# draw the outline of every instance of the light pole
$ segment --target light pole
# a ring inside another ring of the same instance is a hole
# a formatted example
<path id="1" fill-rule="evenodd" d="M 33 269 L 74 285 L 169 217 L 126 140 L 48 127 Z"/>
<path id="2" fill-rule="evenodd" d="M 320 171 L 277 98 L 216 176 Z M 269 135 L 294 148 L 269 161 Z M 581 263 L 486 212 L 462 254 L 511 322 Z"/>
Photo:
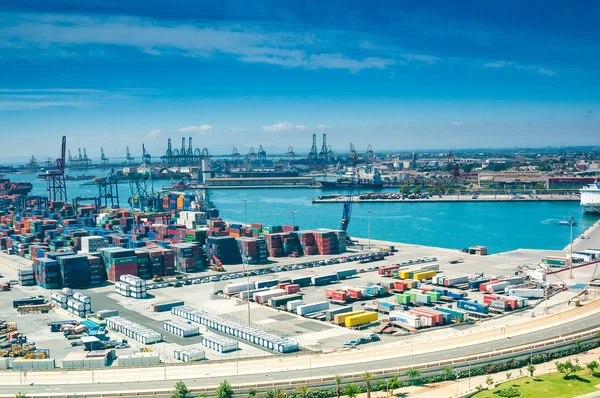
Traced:
<path id="1" fill-rule="evenodd" d="M 572 264 L 573 266 L 573 221 L 574 217 L 572 214 L 569 218 L 570 232 L 570 267 L 569 278 L 573 280 Z"/>
<path id="2" fill-rule="evenodd" d="M 167 367 L 166 360 L 167 362 L 166 355 L 166 344 L 163 340 L 163 353 L 164 371 L 164 380 L 167 380 Z"/>
<path id="3" fill-rule="evenodd" d="M 372 211 L 370 210 L 368 210 L 368 243 L 369 251 L 371 248 L 370 231 L 371 215 Z"/>
<path id="4" fill-rule="evenodd" d="M 493 329 L 493 351 L 495 351 L 495 326 Z"/>
<path id="5" fill-rule="evenodd" d="M 249 326 L 251 326 L 250 307 L 250 299 L 249 295 L 250 285 L 249 278 L 250 274 L 249 269 L 249 261 L 252 260 L 252 257 L 246 256 L 244 256 L 245 270 L 247 278 L 247 293 L 248 297 L 246 298 L 247 302 L 248 325 Z"/>
<path id="6" fill-rule="evenodd" d="M 248 226 L 247 225 L 247 200 L 245 199 L 243 200 L 244 204 L 244 227 Z"/>
<path id="7" fill-rule="evenodd" d="M 292 228 L 296 227 L 295 226 L 295 214 L 298 212 L 295 210 L 293 210 L 290 212 L 292 216 Z"/>

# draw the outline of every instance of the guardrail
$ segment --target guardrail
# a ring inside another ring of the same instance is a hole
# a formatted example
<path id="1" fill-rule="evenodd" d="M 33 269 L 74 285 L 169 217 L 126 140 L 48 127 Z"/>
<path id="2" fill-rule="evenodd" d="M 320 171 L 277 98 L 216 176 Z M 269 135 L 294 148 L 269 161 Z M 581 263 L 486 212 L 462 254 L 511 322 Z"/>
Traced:
<path id="1" fill-rule="evenodd" d="M 511 359 L 526 358 L 539 353 L 551 353 L 561 351 L 575 345 L 576 340 L 582 343 L 598 340 L 598 332 L 600 327 L 587 331 L 516 347 L 447 360 L 377 370 L 371 372 L 374 376 L 374 382 L 380 381 L 397 374 L 400 380 L 407 380 L 408 376 L 402 376 L 411 368 L 419 370 L 422 378 L 442 373 L 445 366 L 461 371 L 487 364 L 506 361 Z M 251 389 L 262 391 L 273 388 L 279 388 L 287 392 L 293 392 L 296 387 L 305 385 L 314 389 L 324 389 L 336 387 L 334 376 L 291 379 L 291 380 L 231 385 L 235 394 L 246 394 Z M 170 397 L 172 388 L 148 392 L 135 392 L 129 391 L 106 393 L 93 393 L 77 394 L 78 397 L 86 398 L 141 397 L 152 397 L 157 398 Z M 188 387 L 192 396 L 203 392 L 209 397 L 215 397 L 216 386 L 200 388 Z M 343 374 L 342 386 L 354 382 L 362 382 L 362 372 Z M 74 395 L 61 393 L 51 394 L 34 394 L 28 393 L 27 396 L 39 398 L 68 398 Z M 12 397 L 15 395 L 8 395 L 0 394 L 0 397 Z M 94 386 L 97 390 L 101 385 Z"/>

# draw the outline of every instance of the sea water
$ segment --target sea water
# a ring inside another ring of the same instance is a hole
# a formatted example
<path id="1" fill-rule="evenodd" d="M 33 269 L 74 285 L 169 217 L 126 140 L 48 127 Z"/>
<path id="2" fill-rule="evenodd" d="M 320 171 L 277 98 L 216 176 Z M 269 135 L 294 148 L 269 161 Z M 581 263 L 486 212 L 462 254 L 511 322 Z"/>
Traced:
<path id="1" fill-rule="evenodd" d="M 408 200 L 400 203 L 354 203 L 348 231 L 350 236 L 366 238 L 369 234 L 369 209 L 370 213 L 370 237 L 374 239 L 431 246 L 460 249 L 475 245 L 487 245 L 490 251 L 495 253 L 513 250 L 520 248 L 561 250 L 568 245 L 571 227 L 558 225 L 558 221 L 573 215 L 577 225 L 573 227 L 573 237 L 578 236 L 590 227 L 599 218 L 584 213 L 578 202 L 474 202 L 462 203 L 434 202 L 412 202 Z M 302 229 L 329 228 L 338 229 L 342 215 L 342 203 L 313 204 L 312 199 L 324 194 L 341 193 L 345 191 L 322 191 L 318 189 L 288 188 L 266 189 L 227 189 L 211 190 L 211 198 L 225 220 L 276 225 L 291 225 L 292 221 Z M 97 195 L 96 187 L 81 187 L 82 181 L 67 181 L 69 201 L 76 196 L 89 197 Z M 34 184 L 32 195 L 46 195 L 46 182 L 37 180 L 33 174 L 5 175 L 13 181 L 28 181 Z M 127 208 L 127 200 L 131 195 L 127 184 L 120 184 L 119 188 L 121 207 Z M 155 181 L 155 189 L 168 185 L 168 181 Z M 90 171 L 86 174 L 105 174 Z M 392 188 L 384 191 L 397 191 Z"/>

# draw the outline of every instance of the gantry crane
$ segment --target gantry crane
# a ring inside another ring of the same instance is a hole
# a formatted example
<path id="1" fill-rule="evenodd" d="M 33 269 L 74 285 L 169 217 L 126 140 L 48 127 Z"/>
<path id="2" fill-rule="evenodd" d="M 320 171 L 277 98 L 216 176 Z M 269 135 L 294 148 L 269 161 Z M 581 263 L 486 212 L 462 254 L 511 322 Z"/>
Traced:
<path id="1" fill-rule="evenodd" d="M 356 167 L 358 160 L 358 154 L 355 152 L 352 158 L 352 163 L 351 176 L 347 196 L 346 194 L 346 199 L 343 205 L 343 213 L 339 229 L 340 230 L 347 232 L 348 226 L 351 218 L 352 208 L 353 203 L 354 199 L 356 176 L 357 171 Z M 349 235 L 346 238 L 349 243 L 350 241 Z"/>
<path id="2" fill-rule="evenodd" d="M 63 136 L 60 157 L 55 160 L 54 167 L 46 171 L 46 173 L 39 175 L 39 177 L 47 180 L 47 188 L 49 200 L 52 202 L 59 201 L 67 201 L 67 194 L 65 176 L 66 141 L 66 136 Z"/>

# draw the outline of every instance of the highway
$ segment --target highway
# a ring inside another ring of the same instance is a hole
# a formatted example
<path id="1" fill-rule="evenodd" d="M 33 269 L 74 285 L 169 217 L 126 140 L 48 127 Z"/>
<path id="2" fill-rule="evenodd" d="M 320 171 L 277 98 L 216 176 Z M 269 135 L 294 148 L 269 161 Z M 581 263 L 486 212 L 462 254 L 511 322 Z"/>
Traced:
<path id="1" fill-rule="evenodd" d="M 157 391 L 171 389 L 176 380 L 184 379 L 189 387 L 196 388 L 214 387 L 225 379 L 234 384 L 278 382 L 301 378 L 326 377 L 336 374 L 349 374 L 408 366 L 417 366 L 421 364 L 444 361 L 462 357 L 530 344 L 564 335 L 596 328 L 600 325 L 600 300 L 594 300 L 582 307 L 502 328 L 458 336 L 436 341 L 408 343 L 398 342 L 370 348 L 366 347 L 350 351 L 313 355 L 289 355 L 241 361 L 217 362 L 207 362 L 194 365 L 140 368 L 111 368 L 92 371 L 66 371 L 59 368 L 55 371 L 29 372 L 25 375 L 15 371 L 0 371 L 0 383 L 2 394 L 13 394 L 19 391 L 38 395 L 79 393 L 92 392 L 96 394 L 100 392 L 114 393 L 118 391 Z"/>

